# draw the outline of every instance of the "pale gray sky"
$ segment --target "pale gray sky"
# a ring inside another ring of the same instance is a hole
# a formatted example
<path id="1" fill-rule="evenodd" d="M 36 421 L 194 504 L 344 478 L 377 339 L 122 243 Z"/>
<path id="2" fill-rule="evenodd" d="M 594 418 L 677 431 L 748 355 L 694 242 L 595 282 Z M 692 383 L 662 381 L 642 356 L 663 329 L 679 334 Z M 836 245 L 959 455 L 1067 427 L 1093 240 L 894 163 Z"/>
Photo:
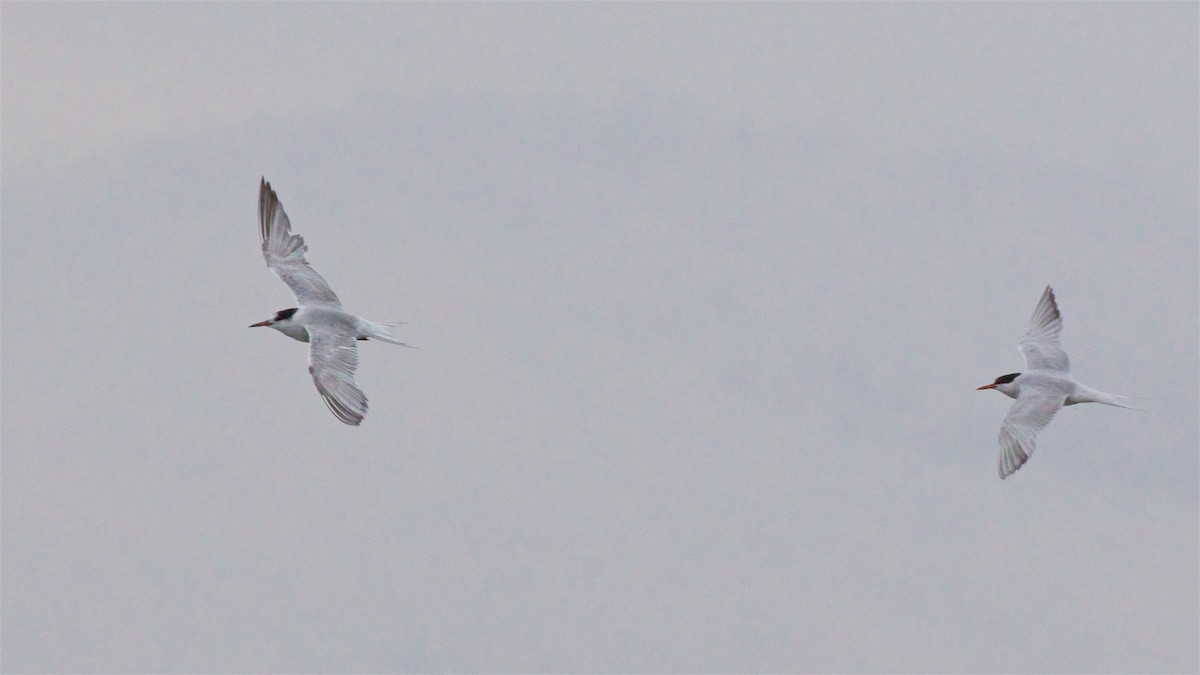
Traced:
<path id="1" fill-rule="evenodd" d="M 1198 6 L 1194 3 L 835 4 L 2 4 L 2 94 L 2 669 L 8 672 L 885 671 L 1193 672 L 1200 667 L 1198 497 Z M 378 321 L 407 320 L 400 334 L 420 350 L 365 343 L 359 379 L 372 404 L 362 428 L 344 427 L 325 410 L 306 371 L 306 346 L 248 325 L 294 303 L 257 250 L 258 177 L 272 181 L 319 269 L 351 310 Z M 1046 283 L 1057 289 L 1075 375 L 1097 389 L 1151 398 L 1148 414 L 1092 405 L 1065 409 L 1045 432 L 1030 463 L 1006 482 L 995 475 L 996 434 L 1010 399 L 973 388 L 1023 366 L 1016 344 Z"/>

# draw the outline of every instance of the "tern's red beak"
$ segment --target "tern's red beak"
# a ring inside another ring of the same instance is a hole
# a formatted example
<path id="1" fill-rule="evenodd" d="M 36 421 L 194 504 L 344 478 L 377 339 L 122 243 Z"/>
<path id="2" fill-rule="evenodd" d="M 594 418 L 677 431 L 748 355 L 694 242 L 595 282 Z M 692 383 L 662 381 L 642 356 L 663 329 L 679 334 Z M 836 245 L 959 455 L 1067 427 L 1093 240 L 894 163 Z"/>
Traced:
<path id="1" fill-rule="evenodd" d="M 979 387 L 975 390 L 982 390 L 993 389 L 997 386 L 993 383 L 994 384 L 990 384 Z"/>
<path id="2" fill-rule="evenodd" d="M 258 327 L 271 326 L 274 322 L 270 320 L 266 320 L 261 322 L 250 325 L 249 327 Z"/>

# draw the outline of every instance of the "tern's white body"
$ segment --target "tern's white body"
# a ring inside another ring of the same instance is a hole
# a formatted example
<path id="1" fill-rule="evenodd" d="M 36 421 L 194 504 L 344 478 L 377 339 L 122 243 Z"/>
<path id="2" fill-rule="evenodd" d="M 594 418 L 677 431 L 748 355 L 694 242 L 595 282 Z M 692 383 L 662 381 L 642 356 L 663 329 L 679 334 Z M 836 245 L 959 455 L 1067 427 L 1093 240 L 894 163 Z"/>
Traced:
<path id="1" fill-rule="evenodd" d="M 339 420 L 350 425 L 359 425 L 368 410 L 367 399 L 353 380 L 358 361 L 356 341 L 370 338 L 405 346 L 391 334 L 390 328 L 398 324 L 384 324 L 372 322 L 342 310 L 340 301 L 328 284 L 308 263 L 304 255 L 307 249 L 302 237 L 291 233 L 290 222 L 275 193 L 265 179 L 260 182 L 260 232 L 264 257 L 269 268 L 293 291 L 299 307 L 278 311 L 274 318 L 251 325 L 271 327 L 296 340 L 310 343 L 310 373 L 324 402 Z"/>
<path id="2" fill-rule="evenodd" d="M 300 308 L 289 318 L 273 321 L 269 326 L 301 342 L 311 342 L 307 326 L 312 325 L 333 328 L 340 332 L 353 335 L 357 340 L 365 340 L 371 337 L 375 337 L 380 325 L 365 320 L 357 316 L 332 307 L 311 306 Z"/>
<path id="3" fill-rule="evenodd" d="M 988 386 L 1014 399 L 1019 399 L 1023 389 L 1028 395 L 1037 396 L 1049 393 L 1053 393 L 1063 398 L 1062 406 L 1067 406 L 1080 403 L 1097 402 L 1124 407 L 1131 407 L 1115 402 L 1115 397 L 1080 384 L 1070 377 L 1059 372 L 1048 370 L 1031 370 L 1019 374 L 1017 378 L 1006 384 L 996 384 Z"/>
<path id="4" fill-rule="evenodd" d="M 1004 420 L 999 435 L 998 471 L 1002 480 L 1019 469 L 1034 451 L 1037 435 L 1063 406 L 1091 402 L 1126 408 L 1134 407 L 1121 401 L 1121 397 L 1101 392 L 1076 382 L 1070 375 L 1069 357 L 1060 347 L 1059 335 L 1063 326 L 1052 288 L 1047 286 L 1030 322 L 1030 327 L 1019 346 L 1028 366 L 1025 372 L 1005 375 L 977 389 L 994 389 L 1016 400 Z"/>

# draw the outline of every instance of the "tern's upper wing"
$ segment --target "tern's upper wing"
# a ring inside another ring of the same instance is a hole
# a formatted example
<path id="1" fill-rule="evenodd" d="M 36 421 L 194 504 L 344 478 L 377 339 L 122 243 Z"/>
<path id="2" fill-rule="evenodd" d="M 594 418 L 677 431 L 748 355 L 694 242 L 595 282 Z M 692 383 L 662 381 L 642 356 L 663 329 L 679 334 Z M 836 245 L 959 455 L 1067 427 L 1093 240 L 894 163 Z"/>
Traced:
<path id="1" fill-rule="evenodd" d="M 329 285 L 307 262 L 304 255 L 307 248 L 301 235 L 292 235 L 289 220 L 275 192 L 263 178 L 260 184 L 260 231 L 263 254 L 268 267 L 290 288 L 301 306 L 318 304 L 340 308 L 341 303 Z"/>
<path id="2" fill-rule="evenodd" d="M 326 327 L 315 327 L 310 325 L 308 329 L 310 340 L 310 362 L 309 371 L 319 392 L 327 406 L 340 421 L 352 425 L 360 424 L 368 409 L 366 396 L 357 386 L 354 380 L 354 373 L 359 362 L 355 337 Z"/>
<path id="3" fill-rule="evenodd" d="M 1029 329 L 1019 344 L 1019 349 L 1024 356 L 1029 370 L 1042 369 L 1068 373 L 1070 368 L 1068 355 L 1061 349 L 1059 339 L 1062 323 L 1052 288 L 1047 286 L 1032 316 Z"/>
<path id="4" fill-rule="evenodd" d="M 1026 386 L 1015 401 L 1003 421 L 999 435 L 998 471 L 1002 479 L 1010 475 L 1022 466 L 1033 452 L 1035 448 L 1037 434 L 1046 427 L 1063 404 L 1063 395 L 1048 391 L 1031 390 Z"/>

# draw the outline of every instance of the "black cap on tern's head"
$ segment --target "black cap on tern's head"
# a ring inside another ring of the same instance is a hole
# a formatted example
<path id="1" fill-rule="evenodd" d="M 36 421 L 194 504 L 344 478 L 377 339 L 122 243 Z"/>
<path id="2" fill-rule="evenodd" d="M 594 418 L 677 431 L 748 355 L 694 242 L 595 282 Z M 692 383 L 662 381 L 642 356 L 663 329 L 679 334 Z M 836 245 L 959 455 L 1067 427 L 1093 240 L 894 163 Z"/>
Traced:
<path id="1" fill-rule="evenodd" d="M 995 389 L 998 385 L 1007 384 L 1013 382 L 1021 373 L 1010 373 L 999 377 L 991 384 L 986 385 L 976 388 L 978 390 Z"/>
<path id="2" fill-rule="evenodd" d="M 277 311 L 274 318 L 254 324 L 248 327 L 259 327 L 270 326 L 275 323 L 291 319 L 291 318 L 298 310 L 298 308 L 290 308 Z"/>

